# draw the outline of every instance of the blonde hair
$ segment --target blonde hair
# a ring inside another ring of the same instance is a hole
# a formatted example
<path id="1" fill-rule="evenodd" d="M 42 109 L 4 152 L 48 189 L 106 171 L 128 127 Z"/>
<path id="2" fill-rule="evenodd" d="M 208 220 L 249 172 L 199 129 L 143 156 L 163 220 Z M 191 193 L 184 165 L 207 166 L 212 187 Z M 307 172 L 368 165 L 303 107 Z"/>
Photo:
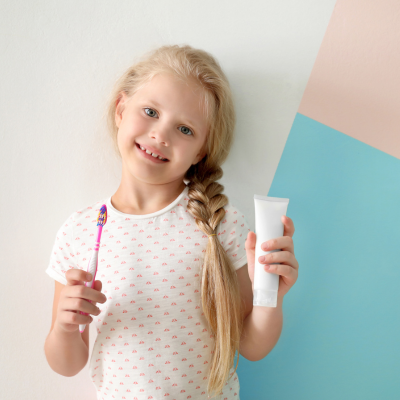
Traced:
<path id="1" fill-rule="evenodd" d="M 118 129 L 115 123 L 115 114 L 117 102 L 123 91 L 130 97 L 158 73 L 172 73 L 177 77 L 187 81 L 194 78 L 203 89 L 201 99 L 209 129 L 205 145 L 206 156 L 198 163 L 190 167 L 184 178 L 189 181 L 188 200 L 188 210 L 194 218 L 199 229 L 207 235 L 214 234 L 218 225 L 225 215 L 224 207 L 228 204 L 228 199 L 222 192 L 224 187 L 216 181 L 223 176 L 221 166 L 227 157 L 233 141 L 233 134 L 236 118 L 231 90 L 227 79 L 218 62 L 207 52 L 187 45 L 181 46 L 173 45 L 161 47 L 151 51 L 126 71 L 117 82 L 112 93 L 108 110 L 107 120 L 117 154 L 121 156 L 118 149 L 117 138 Z M 201 296 L 203 312 L 209 324 L 215 340 L 207 389 L 209 394 L 214 392 L 219 393 L 225 385 L 237 350 L 238 354 L 235 372 L 239 361 L 239 346 L 243 322 L 239 286 L 236 272 L 217 236 L 213 235 L 209 237 L 202 268 Z"/>

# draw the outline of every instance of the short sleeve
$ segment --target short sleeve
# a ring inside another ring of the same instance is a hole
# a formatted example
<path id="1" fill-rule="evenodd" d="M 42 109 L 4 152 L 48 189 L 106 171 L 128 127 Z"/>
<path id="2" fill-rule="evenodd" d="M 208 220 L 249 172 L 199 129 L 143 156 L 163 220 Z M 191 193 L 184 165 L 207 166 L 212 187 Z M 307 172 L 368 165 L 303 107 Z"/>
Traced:
<path id="1" fill-rule="evenodd" d="M 67 218 L 67 219 L 58 230 L 52 250 L 49 264 L 45 272 L 52 278 L 65 285 L 68 283 L 65 277 L 66 271 L 72 268 L 77 268 L 76 263 L 76 255 L 73 246 L 73 229 L 74 219 L 73 214 Z"/>
<path id="2" fill-rule="evenodd" d="M 225 216 L 217 227 L 217 234 L 220 242 L 230 259 L 235 270 L 237 270 L 247 263 L 247 257 L 245 247 L 245 241 L 250 230 L 249 226 L 243 214 L 236 206 L 229 204 L 225 208 Z"/>

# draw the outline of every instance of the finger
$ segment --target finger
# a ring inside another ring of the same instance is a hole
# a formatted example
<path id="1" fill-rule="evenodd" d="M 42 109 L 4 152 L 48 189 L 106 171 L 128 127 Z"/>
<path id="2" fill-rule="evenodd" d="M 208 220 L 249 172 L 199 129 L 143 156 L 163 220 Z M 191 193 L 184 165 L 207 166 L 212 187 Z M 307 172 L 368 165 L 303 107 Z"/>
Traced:
<path id="1" fill-rule="evenodd" d="M 297 280 L 298 275 L 298 271 L 296 269 L 289 265 L 283 264 L 271 264 L 273 265 L 265 266 L 265 268 L 264 268 L 267 272 L 277 274 L 275 275 L 280 275 L 288 279 L 293 282 Z"/>
<path id="2" fill-rule="evenodd" d="M 292 237 L 288 236 L 283 236 L 281 237 L 269 240 L 263 243 L 262 244 L 262 250 L 266 251 L 277 250 L 288 251 L 294 254 L 294 243 Z"/>
<path id="3" fill-rule="evenodd" d="M 76 325 L 81 324 L 88 324 L 92 322 L 94 318 L 89 315 L 83 315 L 78 312 L 68 311 L 61 313 L 58 318 L 58 321 L 63 324 L 72 324 Z"/>
<path id="4" fill-rule="evenodd" d="M 284 215 L 282 215 L 281 220 L 283 222 L 284 226 L 284 231 L 283 236 L 288 236 L 292 237 L 294 233 L 295 230 L 293 221 L 288 217 Z"/>
<path id="5" fill-rule="evenodd" d="M 99 291 L 92 288 L 81 285 L 76 285 L 71 287 L 69 291 L 67 293 L 67 297 L 73 298 L 77 298 L 92 302 L 104 303 L 106 301 L 106 297 L 100 292 Z"/>
<path id="6" fill-rule="evenodd" d="M 293 253 L 292 253 L 288 251 L 279 251 L 281 252 L 276 252 L 270 253 L 264 256 L 261 256 L 258 261 L 262 264 L 267 264 L 265 265 L 279 263 L 288 265 L 293 268 L 297 270 L 299 265 Z M 261 260 L 262 257 L 264 257 L 264 260 Z"/>
<path id="7" fill-rule="evenodd" d="M 87 272 L 83 270 L 77 268 L 73 268 L 73 269 L 68 270 L 65 275 L 65 277 L 67 280 L 67 285 L 71 286 L 74 285 L 81 285 L 85 283 L 86 282 L 90 282 L 91 279 L 87 277 Z"/>
<path id="8" fill-rule="evenodd" d="M 100 303 L 104 303 L 106 301 L 106 297 L 105 295 L 101 293 L 102 287 L 102 282 L 98 280 L 97 279 L 94 283 L 93 289 L 100 293 L 99 294 L 98 300 L 95 301 L 94 304 Z"/>
<path id="9" fill-rule="evenodd" d="M 102 282 L 99 280 L 95 280 L 93 288 L 95 290 L 101 292 L 102 288 Z"/>
<path id="10" fill-rule="evenodd" d="M 100 309 L 93 303 L 91 303 L 83 299 L 79 298 L 68 298 L 64 301 L 63 306 L 64 310 L 62 311 L 71 312 L 75 312 L 77 313 L 81 312 L 97 316 L 98 315 L 100 314 Z"/>
<path id="11" fill-rule="evenodd" d="M 100 292 L 101 292 L 101 289 L 103 289 L 103 283 L 100 281 L 95 281 L 94 284 L 94 288 Z"/>
<path id="12" fill-rule="evenodd" d="M 254 232 L 250 231 L 245 242 L 245 250 L 248 251 L 253 251 L 255 250 L 256 240 L 256 235 Z"/>

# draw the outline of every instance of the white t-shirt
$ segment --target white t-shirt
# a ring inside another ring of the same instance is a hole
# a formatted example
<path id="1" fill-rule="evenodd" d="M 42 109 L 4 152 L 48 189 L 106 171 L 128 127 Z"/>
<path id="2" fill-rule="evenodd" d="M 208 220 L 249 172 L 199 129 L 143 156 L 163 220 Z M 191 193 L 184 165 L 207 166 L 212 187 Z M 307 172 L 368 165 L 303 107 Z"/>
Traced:
<path id="1" fill-rule="evenodd" d="M 207 382 L 214 340 L 201 306 L 201 268 L 208 238 L 197 226 L 194 219 L 187 209 L 188 197 L 188 186 L 169 206 L 154 213 L 145 215 L 131 215 L 120 212 L 112 206 L 110 197 L 72 214 L 58 230 L 46 273 L 62 284 L 66 284 L 65 273 L 68 269 L 75 268 L 86 270 L 97 236 L 97 218 L 102 204 L 107 205 L 107 221 L 102 231 L 96 279 L 102 281 L 102 291 L 108 299 L 104 304 L 96 303 L 102 312 L 97 316 L 92 315 L 97 334 L 89 364 L 90 375 L 97 390 L 97 400 L 143 400 L 167 398 L 173 400 L 207 398 Z M 216 230 L 217 236 L 232 262 L 235 271 L 246 264 L 245 240 L 249 229 L 245 218 L 237 208 L 229 203 L 225 208 L 226 214 Z M 239 399 L 239 380 L 232 367 L 228 380 L 220 394 L 222 400 Z"/>

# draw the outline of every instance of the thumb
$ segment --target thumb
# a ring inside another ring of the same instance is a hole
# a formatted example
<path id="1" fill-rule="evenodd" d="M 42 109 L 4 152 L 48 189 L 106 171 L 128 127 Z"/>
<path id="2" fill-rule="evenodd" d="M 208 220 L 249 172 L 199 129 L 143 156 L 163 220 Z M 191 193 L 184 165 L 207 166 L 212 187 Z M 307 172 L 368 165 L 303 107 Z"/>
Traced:
<path id="1" fill-rule="evenodd" d="M 99 280 L 95 280 L 95 282 L 93 288 L 98 291 L 101 291 L 102 287 L 102 282 Z"/>
<path id="2" fill-rule="evenodd" d="M 246 251 L 253 251 L 255 250 L 256 240 L 256 235 L 254 232 L 250 231 L 248 234 L 247 239 L 245 242 L 245 247 Z"/>
<path id="3" fill-rule="evenodd" d="M 101 292 L 102 286 L 102 282 L 99 280 L 95 280 L 93 288 L 94 289 L 100 292 Z M 93 304 L 97 306 L 97 302 L 93 302 Z"/>
<path id="4" fill-rule="evenodd" d="M 102 287 L 103 289 L 103 283 L 102 285 L 101 281 L 94 281 L 94 284 L 93 289 L 95 289 L 101 291 Z"/>

